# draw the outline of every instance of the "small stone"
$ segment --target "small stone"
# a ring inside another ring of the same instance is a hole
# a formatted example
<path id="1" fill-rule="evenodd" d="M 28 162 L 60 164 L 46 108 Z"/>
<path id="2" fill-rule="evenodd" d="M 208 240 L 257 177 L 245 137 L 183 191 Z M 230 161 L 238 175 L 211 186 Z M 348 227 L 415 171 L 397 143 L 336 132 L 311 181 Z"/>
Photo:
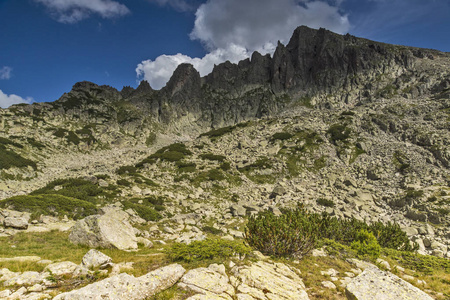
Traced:
<path id="1" fill-rule="evenodd" d="M 106 268 L 112 265 L 112 258 L 95 249 L 91 249 L 83 256 L 81 266 L 88 269 L 97 268 L 102 268 L 100 269 Z"/>
<path id="2" fill-rule="evenodd" d="M 329 281 L 323 281 L 321 282 L 322 286 L 324 286 L 325 288 L 332 289 L 336 289 L 336 285 L 333 282 Z"/>

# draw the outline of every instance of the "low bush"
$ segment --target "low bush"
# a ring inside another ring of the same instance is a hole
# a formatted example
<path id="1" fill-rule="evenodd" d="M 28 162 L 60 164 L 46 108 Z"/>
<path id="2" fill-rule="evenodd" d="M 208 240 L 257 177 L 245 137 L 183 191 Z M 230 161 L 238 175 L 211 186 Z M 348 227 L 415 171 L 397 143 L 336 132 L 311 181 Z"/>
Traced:
<path id="1" fill-rule="evenodd" d="M 125 210 L 130 208 L 134 210 L 141 218 L 147 221 L 157 221 L 161 219 L 162 217 L 155 209 L 147 205 L 143 204 L 135 203 L 131 201 L 123 201 L 122 203 L 124 207 Z"/>
<path id="2" fill-rule="evenodd" d="M 31 160 L 27 159 L 23 157 L 17 153 L 10 150 L 7 150 L 6 147 L 0 144 L 0 170 L 3 169 L 8 169 L 14 167 L 21 168 L 30 166 L 35 170 L 37 170 L 37 166 L 35 162 Z"/>
<path id="3" fill-rule="evenodd" d="M 183 243 L 174 243 L 167 251 L 170 258 L 175 261 L 184 261 L 189 262 L 196 261 L 200 261 L 208 259 L 219 259 L 223 260 L 236 255 L 242 256 L 250 253 L 251 249 L 243 244 L 242 241 L 232 241 L 220 239 L 208 239 L 201 241 L 194 241 L 188 245 Z"/>
<path id="4" fill-rule="evenodd" d="M 131 182 L 127 181 L 129 180 L 123 179 L 119 179 L 115 182 L 119 185 L 126 186 L 131 186 Z"/>
<path id="5" fill-rule="evenodd" d="M 275 133 L 271 138 L 272 141 L 279 140 L 287 140 L 293 137 L 294 136 L 290 133 L 286 132 L 277 132 L 279 133 Z"/>
<path id="6" fill-rule="evenodd" d="M 324 198 L 320 198 L 316 200 L 317 204 L 327 207 L 334 207 L 335 205 L 333 201 L 331 200 L 329 200 Z"/>
<path id="7" fill-rule="evenodd" d="M 144 164 L 151 164 L 155 163 L 157 159 L 172 162 L 177 162 L 192 154 L 192 152 L 188 149 L 187 149 L 185 145 L 181 143 L 175 143 L 168 146 L 162 148 L 157 151 L 156 152 L 137 164 L 135 166 L 139 168 L 144 166 Z"/>
<path id="8" fill-rule="evenodd" d="M 310 219 L 308 215 L 303 208 L 298 207 L 294 210 L 287 210 L 280 216 L 276 216 L 270 211 L 261 212 L 256 215 L 250 217 L 245 230 L 245 239 L 249 245 L 268 255 L 279 256 L 289 256 L 300 257 L 305 255 L 315 247 L 319 237 L 319 229 Z"/>
<path id="9" fill-rule="evenodd" d="M 376 239 L 374 235 L 370 232 L 364 229 L 359 230 L 357 233 L 355 239 L 351 244 L 351 248 L 357 251 L 357 254 L 361 256 L 367 256 L 373 259 L 379 258 L 381 248 Z"/>
<path id="10" fill-rule="evenodd" d="M 102 195 L 105 196 L 111 196 L 106 189 L 102 189 L 97 185 L 89 181 L 79 178 L 71 178 L 67 179 L 58 179 L 49 183 L 44 187 L 40 189 L 33 191 L 30 195 L 49 194 L 57 194 L 69 197 L 75 198 L 94 203 L 97 201 L 98 196 Z"/>
<path id="11" fill-rule="evenodd" d="M 136 173 L 137 169 L 136 167 L 132 166 L 122 166 L 120 167 L 116 170 L 116 173 L 119 175 L 121 175 L 129 173 Z"/>
<path id="12" fill-rule="evenodd" d="M 189 162 L 179 161 L 175 163 L 178 168 L 178 172 L 185 173 L 191 173 L 196 171 L 196 164 L 192 162 Z"/>
<path id="13" fill-rule="evenodd" d="M 223 162 L 219 167 L 221 170 L 226 171 L 230 170 L 231 168 L 231 164 L 228 162 Z"/>
<path id="14" fill-rule="evenodd" d="M 211 226 L 204 226 L 203 228 L 202 226 L 202 231 L 213 234 L 214 235 L 220 235 L 224 233 L 220 230 Z"/>
<path id="15" fill-rule="evenodd" d="M 277 256 L 300 256 L 304 255 L 314 248 L 319 240 L 328 239 L 347 245 L 351 245 L 354 241 L 360 241 L 360 245 L 356 243 L 354 247 L 361 247 L 365 246 L 364 242 L 370 243 L 370 239 L 363 240 L 363 233 L 368 232 L 374 237 L 378 245 L 382 247 L 405 251 L 412 251 L 418 248 L 417 244 L 411 245 L 406 233 L 402 231 L 398 224 L 376 222 L 370 225 L 352 218 L 348 220 L 340 219 L 325 214 L 308 213 L 301 205 L 294 210 L 286 209 L 281 216 L 275 216 L 272 212 L 266 211 L 250 217 L 245 230 L 245 237 L 249 245 L 256 248 L 265 254 Z M 369 251 L 371 256 L 376 250 L 375 245 L 370 244 Z"/>
<path id="16" fill-rule="evenodd" d="M 31 213 L 32 219 L 37 219 L 41 214 L 45 215 L 60 216 L 66 215 L 74 219 L 80 219 L 93 214 L 97 214 L 97 209 L 95 205 L 89 202 L 61 195 L 51 194 L 46 195 L 33 195 L 17 196 L 1 201 L 0 202 L 0 207 L 5 208 L 7 207 L 19 211 Z"/>
<path id="17" fill-rule="evenodd" d="M 236 127 L 234 126 L 229 126 L 221 128 L 212 130 L 208 132 L 202 134 L 199 136 L 206 136 L 212 138 L 216 138 L 224 135 L 231 132 Z"/>
<path id="18" fill-rule="evenodd" d="M 342 124 L 335 124 L 331 126 L 330 126 L 327 132 L 330 136 L 330 139 L 332 143 L 336 144 L 337 141 L 343 141 L 347 140 L 350 136 L 351 132 L 351 129 Z"/>
<path id="19" fill-rule="evenodd" d="M 205 153 L 200 155 L 200 158 L 209 160 L 214 161 L 223 162 L 226 158 L 225 156 L 221 155 L 217 155 L 210 153 Z"/>

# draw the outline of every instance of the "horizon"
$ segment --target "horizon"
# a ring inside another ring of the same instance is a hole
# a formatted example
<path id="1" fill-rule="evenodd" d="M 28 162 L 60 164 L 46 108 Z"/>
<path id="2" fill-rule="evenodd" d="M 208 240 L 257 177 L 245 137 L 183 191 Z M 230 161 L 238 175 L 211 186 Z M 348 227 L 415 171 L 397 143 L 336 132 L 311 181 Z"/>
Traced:
<path id="1" fill-rule="evenodd" d="M 441 38 L 450 30 L 450 3 L 443 0 L 436 0 L 425 4 L 419 0 L 395 0 L 390 2 L 382 0 L 353 0 L 303 1 L 283 0 L 279 2 L 250 0 L 243 1 L 231 0 L 226 2 L 217 0 L 204 1 L 198 0 L 147 0 L 131 1 L 93 0 L 89 3 L 75 0 L 39 0 L 21 1 L 5 0 L 0 5 L 0 35 L 3 41 L 0 51 L 0 107 L 7 107 L 13 103 L 54 102 L 77 82 L 89 81 L 99 85 L 108 85 L 120 90 L 125 86 L 136 88 L 141 80 L 147 80 L 154 89 L 162 88 L 180 63 L 191 63 L 204 76 L 210 73 L 214 65 L 227 61 L 234 63 L 250 57 L 254 51 L 272 55 L 278 40 L 286 45 L 296 27 L 303 25 L 317 29 L 321 27 L 340 34 L 349 33 L 354 36 L 385 43 L 450 52 L 450 40 Z M 253 8 L 257 3 L 259 10 L 255 13 Z"/>

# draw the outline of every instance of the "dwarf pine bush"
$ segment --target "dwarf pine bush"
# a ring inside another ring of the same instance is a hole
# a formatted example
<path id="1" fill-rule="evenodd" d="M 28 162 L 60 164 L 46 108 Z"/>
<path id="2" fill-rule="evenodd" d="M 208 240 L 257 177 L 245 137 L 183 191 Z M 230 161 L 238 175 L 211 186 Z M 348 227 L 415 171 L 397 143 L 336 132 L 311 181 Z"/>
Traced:
<path id="1" fill-rule="evenodd" d="M 351 248 L 357 251 L 358 255 L 364 256 L 368 256 L 374 259 L 378 258 L 380 256 L 380 252 L 381 248 L 376 239 L 374 235 L 370 232 L 364 229 L 357 232 L 355 240 L 351 244 Z"/>
<path id="2" fill-rule="evenodd" d="M 269 211 L 262 212 L 249 218 L 245 231 L 245 239 L 249 245 L 268 255 L 279 256 L 303 256 L 316 246 L 319 240 L 328 239 L 346 245 L 350 245 L 362 255 L 367 255 L 375 257 L 382 247 L 405 251 L 417 250 L 418 244 L 411 245 L 406 233 L 402 231 L 397 224 L 376 222 L 370 225 L 354 218 L 346 220 L 333 217 L 326 214 L 309 213 L 300 205 L 295 209 L 287 210 L 280 216 L 276 216 Z"/>

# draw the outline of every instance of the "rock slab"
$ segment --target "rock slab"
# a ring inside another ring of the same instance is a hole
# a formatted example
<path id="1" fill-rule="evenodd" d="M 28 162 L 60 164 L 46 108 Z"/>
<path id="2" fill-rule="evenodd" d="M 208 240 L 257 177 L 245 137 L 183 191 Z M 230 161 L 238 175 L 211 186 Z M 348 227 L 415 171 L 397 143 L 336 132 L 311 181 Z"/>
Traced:
<path id="1" fill-rule="evenodd" d="M 102 299 L 119 300 L 141 300 L 146 299 L 174 285 L 185 273 L 185 269 L 180 264 L 172 264 L 158 269 L 140 277 L 136 278 L 134 276 L 123 273 L 86 286 L 80 289 L 58 295 L 53 300 L 98 300 Z"/>
<path id="2" fill-rule="evenodd" d="M 400 300 L 432 300 L 433 298 L 414 286 L 391 273 L 382 271 L 376 268 L 367 268 L 365 271 L 353 279 L 346 287 L 346 295 L 349 300 L 389 300 L 393 299 Z"/>

